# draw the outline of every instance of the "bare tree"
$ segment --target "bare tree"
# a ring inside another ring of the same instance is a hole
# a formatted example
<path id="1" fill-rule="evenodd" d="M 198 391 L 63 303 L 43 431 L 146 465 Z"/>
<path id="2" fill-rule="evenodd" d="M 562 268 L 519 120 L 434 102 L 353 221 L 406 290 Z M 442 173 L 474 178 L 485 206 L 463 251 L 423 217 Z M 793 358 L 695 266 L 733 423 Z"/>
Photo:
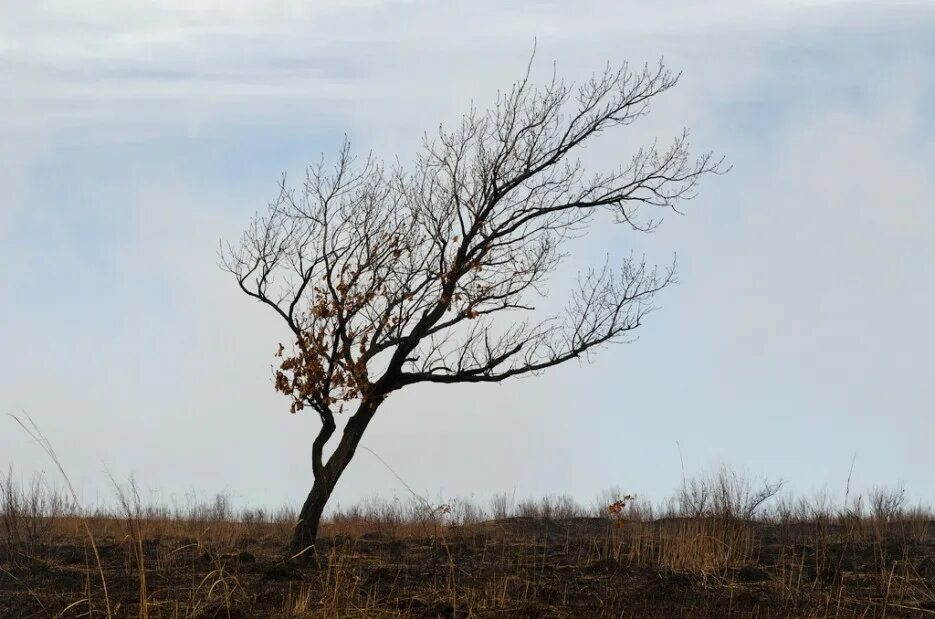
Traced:
<path id="1" fill-rule="evenodd" d="M 248 227 L 239 244 L 226 246 L 221 259 L 244 293 L 272 308 L 294 335 L 293 346 L 280 346 L 274 387 L 291 398 L 292 413 L 309 407 L 319 415 L 322 427 L 312 444 L 313 486 L 301 510 L 291 546 L 298 552 L 314 542 L 322 510 L 378 408 L 393 391 L 419 383 L 493 382 L 538 372 L 584 355 L 607 343 L 623 341 L 650 310 L 656 293 L 673 281 L 674 268 L 658 269 L 631 257 L 617 269 L 605 264 L 587 271 L 569 293 L 565 310 L 544 319 L 532 313 L 546 281 L 568 253 L 567 241 L 582 234 L 601 215 L 638 231 L 651 231 L 659 221 L 643 211 L 668 209 L 691 197 L 701 176 L 722 171 L 722 164 L 709 154 L 691 158 L 685 131 L 664 148 L 654 144 L 638 149 L 624 166 L 600 173 L 587 173 L 573 154 L 589 140 L 610 129 L 627 126 L 646 114 L 653 98 L 673 87 L 679 79 L 661 64 L 636 70 L 608 67 L 578 86 L 556 78 L 539 89 L 530 84 L 529 71 L 486 112 L 469 111 L 457 127 L 427 138 L 412 166 L 387 166 L 371 157 L 356 160 L 346 142 L 334 163 L 312 166 L 301 189 L 289 188 L 284 177 L 278 197 Z M 326 458 L 326 445 L 337 430 L 336 417 L 345 412 L 349 417 L 337 445 Z"/>

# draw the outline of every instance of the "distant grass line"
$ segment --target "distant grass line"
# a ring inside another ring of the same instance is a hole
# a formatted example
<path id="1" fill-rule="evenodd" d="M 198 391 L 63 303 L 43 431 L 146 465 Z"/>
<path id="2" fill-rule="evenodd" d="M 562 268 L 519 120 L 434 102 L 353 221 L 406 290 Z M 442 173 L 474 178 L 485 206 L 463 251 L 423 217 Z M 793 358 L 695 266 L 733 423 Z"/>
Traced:
<path id="1" fill-rule="evenodd" d="M 577 518 L 602 518 L 610 521 L 641 522 L 679 518 L 733 518 L 762 523 L 783 523 L 910 522 L 935 520 L 935 511 L 931 506 L 910 503 L 903 486 L 873 488 L 865 494 L 851 495 L 845 504 L 824 491 L 806 497 L 783 494 L 781 482 L 757 481 L 723 466 L 716 471 L 688 478 L 672 497 L 655 503 L 625 493 L 618 488 L 606 490 L 586 505 L 565 494 L 519 499 L 505 493 L 495 494 L 485 503 L 461 497 L 431 502 L 408 487 L 410 498 L 367 497 L 349 506 L 333 505 L 326 513 L 323 525 L 332 529 L 357 523 L 384 528 L 430 523 L 456 527 L 509 518 L 528 518 L 540 520 L 565 520 Z M 235 506 L 229 493 L 218 493 L 203 501 L 189 494 L 183 504 L 173 500 L 172 505 L 144 500 L 133 477 L 123 484 L 111 477 L 115 504 L 82 507 L 73 489 L 63 490 L 38 473 L 26 482 L 16 476 L 11 466 L 0 479 L 0 532 L 9 537 L 21 537 L 21 527 L 36 526 L 36 519 L 86 518 L 96 523 L 132 517 L 154 526 L 159 523 L 247 526 L 258 524 L 291 526 L 296 520 L 296 509 L 290 505 L 274 509 Z M 608 511 L 617 501 L 623 504 Z"/>

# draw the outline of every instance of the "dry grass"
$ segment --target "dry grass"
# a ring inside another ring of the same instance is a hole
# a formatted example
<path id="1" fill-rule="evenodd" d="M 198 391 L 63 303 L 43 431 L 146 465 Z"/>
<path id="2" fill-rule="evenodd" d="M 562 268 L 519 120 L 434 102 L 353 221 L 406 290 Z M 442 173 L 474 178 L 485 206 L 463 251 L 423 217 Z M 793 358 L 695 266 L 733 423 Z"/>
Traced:
<path id="1" fill-rule="evenodd" d="M 907 506 L 903 490 L 878 489 L 835 510 L 828 499 L 771 498 L 778 486 L 753 483 L 727 470 L 685 482 L 676 497 L 661 508 L 611 491 L 588 509 L 563 496 L 521 501 L 499 495 L 487 507 L 459 500 L 431 506 L 423 501 L 372 500 L 330 513 L 311 565 L 292 563 L 283 552 L 295 514 L 234 509 L 225 497 L 171 508 L 145 504 L 134 484 L 114 484 L 117 510 L 86 510 L 40 478 L 20 485 L 10 471 L 0 483 L 0 617 L 230 617 L 465 616 L 704 616 L 889 617 L 935 615 L 935 525 L 929 510 Z"/>

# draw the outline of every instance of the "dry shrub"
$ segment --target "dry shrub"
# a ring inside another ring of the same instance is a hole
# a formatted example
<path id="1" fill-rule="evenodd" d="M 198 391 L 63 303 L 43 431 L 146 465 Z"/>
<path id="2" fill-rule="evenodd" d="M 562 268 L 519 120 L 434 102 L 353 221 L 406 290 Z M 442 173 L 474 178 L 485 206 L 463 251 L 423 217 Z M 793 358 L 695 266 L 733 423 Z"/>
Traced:
<path id="1" fill-rule="evenodd" d="M 906 499 L 905 487 L 901 484 L 895 488 L 875 487 L 868 494 L 868 501 L 873 518 L 879 521 L 888 522 L 895 520 L 902 516 L 905 509 Z"/>
<path id="2" fill-rule="evenodd" d="M 545 520 L 563 520 L 585 515 L 586 511 L 568 495 L 548 495 L 537 499 L 524 499 L 517 504 L 516 515 L 522 517 Z"/>
<path id="3" fill-rule="evenodd" d="M 493 519 L 498 520 L 502 520 L 508 518 L 513 512 L 513 497 L 504 493 L 494 494 L 490 501 L 490 514 Z"/>
<path id="4" fill-rule="evenodd" d="M 715 474 L 703 474 L 685 481 L 677 497 L 678 516 L 697 518 L 709 516 L 724 518 L 752 519 L 765 503 L 777 495 L 783 486 L 783 480 L 771 481 L 765 479 L 757 483 L 745 475 L 726 466 L 721 466 Z"/>
<path id="5" fill-rule="evenodd" d="M 651 509 L 636 502 L 630 503 L 633 516 L 623 529 L 630 559 L 657 565 L 665 569 L 703 574 L 722 573 L 729 569 L 752 563 L 756 558 L 754 529 L 751 522 L 767 501 L 776 496 L 782 486 L 782 481 L 772 482 L 768 480 L 756 483 L 743 474 L 723 466 L 716 473 L 697 476 L 685 481 L 674 502 L 670 503 L 666 517 L 656 522 L 640 523 L 644 514 L 652 513 Z M 626 500 L 620 511 L 626 508 Z"/>

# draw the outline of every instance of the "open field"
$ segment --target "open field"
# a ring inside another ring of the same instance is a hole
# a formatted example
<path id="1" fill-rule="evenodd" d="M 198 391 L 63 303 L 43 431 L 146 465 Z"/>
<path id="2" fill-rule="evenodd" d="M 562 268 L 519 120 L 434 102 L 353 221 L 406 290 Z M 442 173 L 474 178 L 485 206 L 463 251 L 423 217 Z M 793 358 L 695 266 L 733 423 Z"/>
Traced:
<path id="1" fill-rule="evenodd" d="M 464 501 L 434 506 L 418 501 L 373 501 L 332 514 L 316 547 L 297 560 L 285 554 L 292 513 L 235 512 L 224 498 L 174 509 L 143 505 L 133 487 L 118 491 L 123 513 L 75 513 L 63 498 L 37 484 L 23 490 L 6 478 L 0 535 L 0 617 L 341 617 L 345 616 L 488 617 L 520 616 L 863 617 L 935 616 L 935 523 L 927 510 L 905 508 L 902 493 L 882 491 L 845 509 L 831 510 L 825 500 L 777 500 L 767 509 L 749 501 L 763 496 L 744 493 L 723 474 L 686 487 L 664 512 L 631 499 L 610 507 L 584 508 L 563 497 L 513 503 L 501 495 L 484 508 Z"/>

